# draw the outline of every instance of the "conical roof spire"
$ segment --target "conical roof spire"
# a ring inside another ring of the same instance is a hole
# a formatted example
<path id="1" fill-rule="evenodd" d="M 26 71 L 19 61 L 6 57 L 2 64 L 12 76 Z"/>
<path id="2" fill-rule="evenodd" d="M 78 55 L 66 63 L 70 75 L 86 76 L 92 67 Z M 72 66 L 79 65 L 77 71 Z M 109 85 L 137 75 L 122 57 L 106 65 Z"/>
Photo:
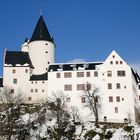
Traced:
<path id="1" fill-rule="evenodd" d="M 38 21 L 34 31 L 30 40 L 30 43 L 32 41 L 43 40 L 53 42 L 53 40 L 50 35 L 46 25 L 44 21 L 42 16 L 41 15 Z"/>

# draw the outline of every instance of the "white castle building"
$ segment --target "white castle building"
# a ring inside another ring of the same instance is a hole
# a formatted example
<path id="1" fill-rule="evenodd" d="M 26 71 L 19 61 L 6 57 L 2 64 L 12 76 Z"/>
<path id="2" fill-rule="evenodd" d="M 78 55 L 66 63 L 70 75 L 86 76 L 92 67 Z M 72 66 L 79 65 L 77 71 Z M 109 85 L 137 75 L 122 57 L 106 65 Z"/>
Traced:
<path id="1" fill-rule="evenodd" d="M 138 121 L 139 108 L 140 100 L 140 79 L 138 75 L 114 50 L 111 53 L 104 62 L 87 62 L 70 64 L 66 63 L 56 64 L 54 60 L 55 52 L 55 44 L 53 39 L 50 35 L 42 16 L 41 15 L 30 40 L 26 39 L 25 42 L 21 47 L 21 51 L 11 51 L 5 50 L 4 56 L 3 77 L 4 78 L 0 78 L 0 85 L 1 89 L 4 87 L 8 87 L 11 89 L 11 93 L 16 95 L 19 91 L 25 94 L 27 104 L 28 103 L 37 103 L 50 97 L 54 93 L 56 94 L 60 92 L 64 93 L 66 96 L 66 102 L 71 106 L 75 106 L 79 108 L 79 112 L 84 116 L 90 116 L 88 109 L 84 107 L 87 101 L 86 97 L 84 95 L 84 84 L 88 82 L 91 84 L 91 87 L 95 86 L 95 87 L 99 88 L 99 91 L 101 99 L 101 111 L 99 117 L 101 121 L 124 122 L 124 119 L 130 119 L 134 122 Z"/>

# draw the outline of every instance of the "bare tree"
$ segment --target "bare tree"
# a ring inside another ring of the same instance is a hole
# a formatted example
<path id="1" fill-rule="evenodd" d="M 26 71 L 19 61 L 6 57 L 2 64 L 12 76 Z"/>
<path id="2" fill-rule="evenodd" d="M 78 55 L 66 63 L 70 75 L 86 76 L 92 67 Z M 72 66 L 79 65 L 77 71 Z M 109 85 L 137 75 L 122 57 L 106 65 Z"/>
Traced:
<path id="1" fill-rule="evenodd" d="M 55 124 L 51 127 L 50 125 L 48 128 L 50 136 L 50 139 L 60 140 L 66 138 L 64 139 L 68 138 L 66 139 L 71 140 L 73 139 L 73 137 L 75 130 L 75 126 L 73 125 L 71 125 L 71 117 L 66 104 L 64 95 L 61 93 L 59 94 L 55 94 L 51 100 L 52 101 L 48 101 L 46 107 L 47 105 L 47 111 L 51 112 L 52 116 L 51 114 L 51 119 L 49 120 L 55 120 Z"/>
<path id="2" fill-rule="evenodd" d="M 91 87 L 91 84 L 90 83 L 86 83 L 85 85 L 85 89 L 84 92 L 86 97 L 88 101 L 88 105 L 92 111 L 94 115 L 95 119 L 95 126 L 98 127 L 99 119 L 99 110 L 101 109 L 101 105 L 100 96 L 98 95 L 99 89 L 98 88 L 94 86 L 95 87 Z"/>
<path id="3" fill-rule="evenodd" d="M 0 123 L 4 125 L 3 129 L 1 129 L 1 133 L 2 135 L 6 135 L 8 138 L 8 140 L 11 140 L 11 137 L 13 133 L 13 129 L 15 128 L 15 121 L 19 119 L 20 109 L 20 105 L 23 101 L 23 95 L 20 93 L 16 95 L 13 94 L 10 88 L 5 87 L 3 90 L 4 91 L 0 93 L 0 97 L 1 111 L 5 113 L 5 120 Z"/>

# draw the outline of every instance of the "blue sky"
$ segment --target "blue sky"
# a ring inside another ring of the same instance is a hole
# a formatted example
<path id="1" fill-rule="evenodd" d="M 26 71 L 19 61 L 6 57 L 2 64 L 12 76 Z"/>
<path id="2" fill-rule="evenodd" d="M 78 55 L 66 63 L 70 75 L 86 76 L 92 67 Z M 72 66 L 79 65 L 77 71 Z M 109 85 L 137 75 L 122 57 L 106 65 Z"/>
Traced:
<path id="1" fill-rule="evenodd" d="M 43 16 L 49 30 L 51 34 L 54 37 L 56 45 L 56 62 L 66 62 L 71 61 L 75 59 L 80 59 L 87 61 L 104 61 L 109 54 L 112 50 L 116 50 L 120 55 L 128 64 L 132 64 L 135 67 L 140 68 L 140 22 L 140 0 L 75 0 L 22 0 L 24 1 L 14 0 L 10 1 L 8 0 L 0 1 L 0 54 L 0 75 L 2 75 L 2 69 L 3 61 L 4 49 L 7 48 L 7 50 L 19 50 L 26 37 L 30 38 L 35 27 L 40 14 L 40 7 L 42 10 Z"/>

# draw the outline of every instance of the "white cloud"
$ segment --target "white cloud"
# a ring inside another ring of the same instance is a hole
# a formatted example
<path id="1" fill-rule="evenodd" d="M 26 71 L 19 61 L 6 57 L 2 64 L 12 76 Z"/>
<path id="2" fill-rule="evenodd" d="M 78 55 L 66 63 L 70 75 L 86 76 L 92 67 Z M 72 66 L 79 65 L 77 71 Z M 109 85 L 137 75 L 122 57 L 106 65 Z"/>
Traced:
<path id="1" fill-rule="evenodd" d="M 74 59 L 70 61 L 66 62 L 69 63 L 78 63 L 87 62 L 83 59 L 75 58 L 77 59 Z"/>
<path id="2" fill-rule="evenodd" d="M 140 75 L 140 64 L 136 63 L 132 63 L 134 64 L 130 64 L 130 65 L 134 70 L 136 72 Z"/>

